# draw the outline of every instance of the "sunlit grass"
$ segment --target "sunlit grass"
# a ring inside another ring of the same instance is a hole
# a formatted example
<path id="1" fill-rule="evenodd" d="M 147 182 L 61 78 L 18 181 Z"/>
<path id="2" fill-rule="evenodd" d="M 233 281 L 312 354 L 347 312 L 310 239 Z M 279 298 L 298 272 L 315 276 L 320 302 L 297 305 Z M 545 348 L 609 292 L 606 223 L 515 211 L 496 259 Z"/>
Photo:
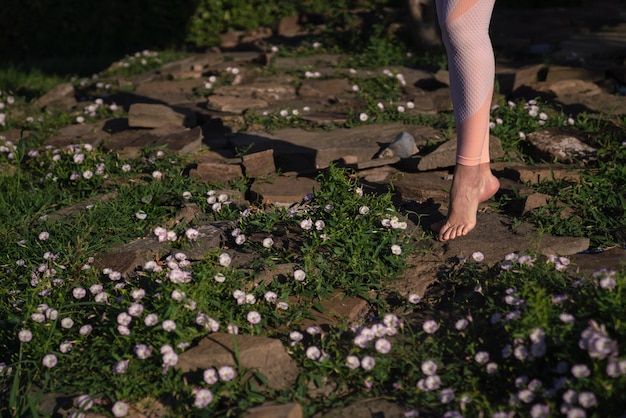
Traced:
<path id="1" fill-rule="evenodd" d="M 299 402 L 309 416 L 365 398 L 383 397 L 418 412 L 439 416 L 610 416 L 626 406 L 622 390 L 626 383 L 624 354 L 624 272 L 600 271 L 586 277 L 572 273 L 568 258 L 545 258 L 532 254 L 510 254 L 496 266 L 485 266 L 478 251 L 435 284 L 445 291 L 425 302 L 422 295 L 390 292 L 386 285 L 402 274 L 408 254 L 427 250 L 425 236 L 394 207 L 391 193 L 366 194 L 353 172 L 332 167 L 319 173 L 320 188 L 291 208 L 237 207 L 225 189 L 245 189 L 246 178 L 232 184 L 205 184 L 183 175 L 188 161 L 159 149 L 145 149 L 141 157 L 127 162 L 101 149 L 79 144 L 59 149 L 42 145 L 60 127 L 125 115 L 97 97 L 115 91 L 113 79 L 159 67 L 158 54 L 138 53 L 93 79 L 76 79 L 77 86 L 95 94 L 94 100 L 72 112 L 49 115 L 29 106 L 28 94 L 38 94 L 62 80 L 12 74 L 14 82 L 32 88 L 22 95 L 18 88 L 0 93 L 3 117 L 0 137 L 8 128 L 30 132 L 19 143 L 0 139 L 0 212 L 0 412 L 9 415 L 36 415 L 41 392 L 63 392 L 76 397 L 75 417 L 85 410 L 123 417 L 129 407 L 147 398 L 166 402 L 173 416 L 233 416 L 265 401 Z M 619 244 L 614 231 L 626 228 L 623 180 L 626 175 L 626 147 L 619 129 L 610 129 L 587 114 L 571 116 L 544 101 L 503 102 L 492 109 L 492 133 L 501 139 L 505 150 L 531 163 L 524 137 L 547 126 L 591 134 L 600 150 L 598 160 L 587 165 L 579 183 L 551 181 L 529 187 L 556 197 L 554 202 L 525 216 L 545 233 L 590 237 L 593 248 Z M 262 391 L 245 377 L 246 369 L 215 367 L 192 381 L 175 368 L 178 356 L 205 336 L 217 331 L 278 338 L 297 362 L 301 372 L 293 389 Z M 421 124 L 449 132 L 454 128 L 451 114 L 417 115 L 402 94 L 404 75 L 385 68 L 385 44 L 372 41 L 372 55 L 381 57 L 363 66 L 376 69 L 376 76 L 350 78 L 355 98 L 362 100 L 365 108 L 352 110 L 345 124 L 323 129 L 385 123 Z M 338 325 L 328 330 L 300 327 L 325 298 L 338 292 L 367 299 L 371 314 L 359 323 Z M 105 266 L 95 267 L 97 256 L 139 237 L 169 244 L 170 251 L 142 265 L 129 278 Z M 244 114 L 245 126 L 273 130 L 283 127 L 317 129 L 302 118 L 310 108 L 285 108 L 273 112 Z M 225 240 L 196 261 L 184 255 L 198 237 L 201 222 L 225 222 Z M 258 283 L 259 273 L 285 263 L 293 267 L 289 274 Z M 206 79 L 204 94 L 233 80 L 232 72 Z M 171 222 L 184 206 L 196 206 L 200 218 Z M 57 218 L 58 211 L 92 198 L 97 200 L 69 215 Z M 255 255 L 246 265 L 235 265 L 234 258 L 239 251 Z M 317 397 L 310 391 L 321 386 L 332 389 Z M 563 204 L 577 216 L 559 217 Z"/>

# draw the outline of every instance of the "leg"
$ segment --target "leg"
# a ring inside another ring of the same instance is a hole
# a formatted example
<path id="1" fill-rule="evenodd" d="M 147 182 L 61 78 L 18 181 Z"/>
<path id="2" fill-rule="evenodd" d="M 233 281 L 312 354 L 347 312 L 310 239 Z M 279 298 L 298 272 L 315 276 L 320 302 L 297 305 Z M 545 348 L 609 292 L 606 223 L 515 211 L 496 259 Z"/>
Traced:
<path id="1" fill-rule="evenodd" d="M 433 229 L 439 232 L 439 240 L 444 241 L 465 235 L 475 227 L 478 205 L 495 194 L 499 187 L 499 181 L 492 175 L 489 164 L 489 118 L 495 73 L 495 64 L 488 29 L 495 0 L 437 0 L 437 8 L 442 34 L 448 57 L 450 84 L 457 130 L 457 162 L 450 195 L 449 213 L 446 221 L 433 225 Z"/>
<path id="2" fill-rule="evenodd" d="M 408 9 L 411 22 L 412 33 L 416 46 L 420 49 L 425 49 L 430 48 L 436 45 L 441 45 L 441 40 L 438 31 L 434 0 L 408 0 Z"/>

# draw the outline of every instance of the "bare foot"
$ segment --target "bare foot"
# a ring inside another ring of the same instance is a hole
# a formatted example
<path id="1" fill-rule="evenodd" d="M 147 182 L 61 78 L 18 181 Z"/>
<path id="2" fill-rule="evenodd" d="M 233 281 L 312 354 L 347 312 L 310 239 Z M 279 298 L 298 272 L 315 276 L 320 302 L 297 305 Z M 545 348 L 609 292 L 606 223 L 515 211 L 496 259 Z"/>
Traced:
<path id="1" fill-rule="evenodd" d="M 438 222 L 432 225 L 431 229 L 439 234 L 439 241 L 445 241 L 468 234 L 476 226 L 476 215 L 479 203 L 486 201 L 496 193 L 500 185 L 498 180 L 491 172 L 489 163 L 484 163 L 477 166 L 468 166 L 457 164 L 450 194 L 449 212 L 446 220 Z"/>

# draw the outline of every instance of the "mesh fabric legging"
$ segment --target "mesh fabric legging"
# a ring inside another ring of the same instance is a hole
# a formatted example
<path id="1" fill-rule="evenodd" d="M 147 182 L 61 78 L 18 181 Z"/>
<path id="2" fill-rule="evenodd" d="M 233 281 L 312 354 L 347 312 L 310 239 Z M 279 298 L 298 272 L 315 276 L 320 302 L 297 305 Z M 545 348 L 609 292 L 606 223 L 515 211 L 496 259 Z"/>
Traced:
<path id="1" fill-rule="evenodd" d="M 444 43 L 447 52 L 451 91 L 457 132 L 457 163 L 465 165 L 476 165 L 489 162 L 489 118 L 495 73 L 495 65 L 493 51 L 489 35 L 489 26 L 495 0 L 436 0 L 438 17 Z"/>

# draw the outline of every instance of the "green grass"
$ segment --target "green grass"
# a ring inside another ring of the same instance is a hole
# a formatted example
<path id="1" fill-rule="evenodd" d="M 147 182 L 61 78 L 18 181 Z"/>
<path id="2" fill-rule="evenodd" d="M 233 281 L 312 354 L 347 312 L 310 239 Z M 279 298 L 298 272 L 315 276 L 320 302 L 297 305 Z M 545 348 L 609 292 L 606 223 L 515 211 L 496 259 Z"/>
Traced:
<path id="1" fill-rule="evenodd" d="M 239 416 L 246 410 L 267 401 L 300 403 L 308 417 L 367 398 L 384 398 L 420 412 L 421 416 L 500 416 L 556 416 L 583 408 L 587 416 L 606 417 L 625 409 L 626 361 L 623 354 L 626 272 L 600 271 L 593 275 L 577 274 L 566 258 L 547 258 L 531 254 L 511 254 L 494 267 L 482 264 L 478 253 L 461 261 L 435 283 L 430 295 L 401 294 L 387 286 L 401 275 L 409 256 L 429 251 L 427 236 L 411 226 L 394 206 L 392 193 L 364 194 L 356 173 L 333 166 L 319 173 L 320 188 L 293 208 L 236 207 L 228 190 L 246 191 L 247 178 L 228 184 L 205 184 L 183 175 L 189 161 L 159 149 L 144 149 L 141 157 L 127 162 L 102 149 L 79 146 L 56 150 L 43 147 L 45 140 L 83 116 L 88 122 L 125 114 L 100 104 L 90 115 L 82 111 L 41 114 L 29 101 L 65 79 L 13 68 L 1 77 L 12 87 L 0 94 L 6 121 L 0 132 L 18 128 L 27 134 L 15 145 L 0 138 L 0 413 L 4 416 L 38 416 L 41 393 L 54 392 L 89 396 L 88 410 L 110 415 L 118 408 L 152 399 L 166 404 L 171 416 Z M 492 112 L 493 134 L 500 138 L 506 151 L 532 164 L 523 136 L 546 127 L 567 129 L 585 136 L 599 149 L 598 160 L 574 167 L 584 170 L 580 182 L 547 181 L 530 188 L 557 197 L 549 205 L 523 216 L 543 233 L 589 237 L 594 248 L 622 245 L 616 232 L 626 229 L 626 204 L 622 184 L 626 174 L 626 147 L 623 142 L 624 118 L 607 121 L 584 114 L 573 117 L 546 102 L 504 102 Z M 235 377 L 210 383 L 167 366 L 166 346 L 178 354 L 216 330 L 223 332 L 237 328 L 240 334 L 279 338 L 302 371 L 293 387 L 282 390 L 262 390 L 263 376 L 245 379 L 246 370 L 234 368 Z M 402 100 L 400 79 L 382 72 L 385 66 L 406 63 L 408 58 L 390 37 L 358 43 L 347 65 L 360 70 L 373 69 L 377 76 L 351 78 L 363 109 L 353 109 L 346 124 L 325 129 L 391 122 L 433 126 L 447 134 L 454 128 L 451 114 L 414 115 Z M 99 255 L 136 238 L 155 238 L 169 232 L 171 250 L 124 278 L 96 263 Z M 371 314 L 359 324 L 339 323 L 323 333 L 301 327 L 329 296 L 339 292 L 368 300 Z M 95 97 L 116 91 L 115 77 L 131 76 L 181 56 L 173 51 L 126 58 L 94 80 L 75 79 L 76 85 Z M 194 245 L 194 230 L 203 222 L 227 222 L 224 244 L 190 263 L 182 255 Z M 243 126 L 272 130 L 283 127 L 314 129 L 290 109 L 265 115 L 248 113 Z M 196 205 L 200 218 L 171 222 L 182 207 Z M 261 273 L 285 264 L 292 266 L 288 272 L 255 284 Z M 94 204 L 63 217 L 55 216 L 62 210 L 93 198 Z M 311 45 L 285 53 L 342 52 L 324 47 L 323 37 L 321 50 Z M 210 389 L 214 400 L 204 406 L 197 395 L 199 389 Z M 252 255 L 242 266 L 233 261 L 240 251 Z M 329 385 L 335 388 L 315 397 L 311 390 Z M 145 325 L 149 313 L 158 315 L 156 325 Z M 54 355 L 58 363 L 47 368 L 48 355 Z M 495 208 L 507 215 L 504 198 Z M 566 206 L 575 216 L 558 216 Z"/>
<path id="2" fill-rule="evenodd" d="M 525 415 L 544 407 L 554 411 L 583 407 L 592 416 L 607 416 L 626 405 L 620 390 L 626 380 L 618 347 L 623 344 L 625 273 L 605 271 L 583 279 L 569 274 L 567 258 L 547 258 L 512 254 L 495 267 L 482 266 L 478 252 L 453 270 L 437 284 L 441 296 L 426 303 L 384 289 L 402 271 L 405 257 L 422 237 L 411 237 L 390 203 L 391 195 L 363 195 L 353 173 L 332 167 L 319 177 L 321 188 L 293 210 L 229 210 L 226 196 L 176 175 L 180 168 L 171 156 L 147 152 L 147 159 L 130 163 L 131 171 L 116 171 L 109 159 L 110 175 L 120 179 L 109 188 L 120 192 L 117 198 L 53 223 L 39 216 L 91 195 L 68 187 L 63 205 L 55 204 L 54 191 L 41 186 L 21 195 L 19 211 L 11 214 L 13 231 L 2 247 L 3 286 L 2 377 L 3 414 L 36 416 L 38 395 L 29 391 L 33 384 L 44 390 L 87 395 L 98 402 L 90 408 L 106 414 L 124 405 L 113 402 L 137 403 L 146 398 L 168 403 L 172 416 L 235 415 L 264 401 L 297 401 L 308 416 L 364 398 L 381 397 L 439 416 L 454 409 L 468 416 L 514 412 Z M 235 325 L 241 333 L 281 339 L 302 370 L 297 383 L 292 389 L 260 391 L 253 381 L 244 379 L 245 370 L 235 370 L 236 378 L 209 384 L 163 365 L 166 358 L 160 347 L 172 346 L 177 354 L 214 330 L 224 331 Z M 193 223 L 171 229 L 178 236 L 166 265 L 148 263 L 132 277 L 119 279 L 115 272 L 92 268 L 90 257 L 121 241 L 156 233 L 183 202 L 195 202 L 209 219 L 232 221 L 227 247 L 208 253 L 203 260 L 188 264 L 181 255 L 192 241 L 186 233 Z M 343 324 L 319 334 L 315 329 L 301 330 L 298 326 L 327 294 L 338 291 L 359 295 L 373 302 L 373 317 L 356 327 Z M 295 263 L 293 276 L 252 285 L 260 271 L 281 263 Z M 260 255 L 245 266 L 230 265 L 230 258 L 239 246 Z M 195 404 L 194 389 L 210 389 L 215 400 L 207 406 Z M 309 390 L 332 382 L 334 389 L 321 398 L 312 397 Z M 153 353 L 145 359 L 137 355 L 139 345 L 149 346 Z M 160 318 L 155 327 L 142 325 L 150 313 Z M 52 353 L 58 362 L 48 369 L 41 360 Z M 128 335 L 119 326 L 124 315 L 130 322 Z M 125 184 L 139 176 L 143 181 L 130 189 Z M 166 332 L 167 320 L 176 322 L 176 331 Z M 251 311 L 260 314 L 260 322 L 250 323 Z M 165 174 L 159 181 L 151 174 L 156 168 Z M 143 221 L 134 216 L 140 209 L 148 215 Z M 188 271 L 190 280 L 180 280 L 180 271 Z M 592 337 L 604 344 L 596 346 L 586 342 Z M 573 392 L 580 400 L 562 401 Z M 588 370 L 590 377 L 574 377 Z M 12 182 L 2 178 L 10 191 Z"/>

